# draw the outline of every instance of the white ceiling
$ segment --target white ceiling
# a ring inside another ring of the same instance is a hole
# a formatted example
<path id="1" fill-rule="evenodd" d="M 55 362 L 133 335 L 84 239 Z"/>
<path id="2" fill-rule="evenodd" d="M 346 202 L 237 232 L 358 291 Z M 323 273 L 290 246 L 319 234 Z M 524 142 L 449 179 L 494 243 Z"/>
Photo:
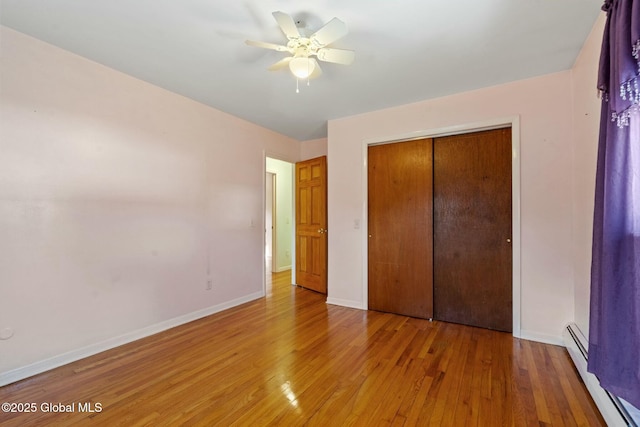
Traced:
<path id="1" fill-rule="evenodd" d="M 508 82 L 571 68 L 598 15 L 603 0 L 302 0 L 226 1 L 218 0 L 0 0 L 0 23 L 110 67 L 299 140 L 307 140 L 326 136 L 327 120 Z M 287 41 L 270 13 L 280 10 L 305 23 L 311 34 L 334 16 L 347 23 L 349 34 L 331 46 L 356 50 L 356 61 L 350 66 L 322 63 L 323 75 L 308 87 L 301 82 L 300 93 L 295 93 L 296 79 L 285 69 L 271 73 L 265 69 L 286 54 L 244 45 L 245 38 L 278 43 Z"/>

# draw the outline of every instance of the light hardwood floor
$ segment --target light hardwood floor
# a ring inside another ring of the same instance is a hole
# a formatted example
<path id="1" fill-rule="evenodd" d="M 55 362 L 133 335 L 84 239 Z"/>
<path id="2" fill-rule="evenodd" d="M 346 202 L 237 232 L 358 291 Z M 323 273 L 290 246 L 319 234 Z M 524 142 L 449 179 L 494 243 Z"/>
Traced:
<path id="1" fill-rule="evenodd" d="M 278 273 L 267 287 L 267 297 L 208 317 L 1 388 L 0 402 L 35 403 L 39 411 L 29 414 L 0 413 L 1 426 L 103 425 L 108 426 L 162 426 L 185 425 L 220 426 L 306 425 L 331 426 L 353 425 L 372 426 L 601 426 L 605 425 L 563 348 L 513 338 L 510 334 L 439 322 L 327 305 L 322 295 L 290 285 L 290 273 Z M 75 404 L 71 413 L 45 413 L 41 409 L 48 404 Z M 79 412 L 79 403 L 101 404 L 101 412 Z"/>

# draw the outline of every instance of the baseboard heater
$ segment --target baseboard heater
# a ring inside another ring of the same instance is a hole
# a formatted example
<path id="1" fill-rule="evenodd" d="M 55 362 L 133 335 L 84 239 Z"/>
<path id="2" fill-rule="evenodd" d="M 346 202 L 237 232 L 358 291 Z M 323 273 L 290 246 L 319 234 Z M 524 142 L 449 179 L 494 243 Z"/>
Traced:
<path id="1" fill-rule="evenodd" d="M 618 398 L 602 388 L 594 374 L 587 372 L 588 346 L 586 339 L 575 323 L 571 323 L 565 329 L 563 336 L 565 345 L 592 398 L 600 411 L 608 426 L 613 427 L 623 426 L 638 427 L 638 426 L 623 404 Z"/>

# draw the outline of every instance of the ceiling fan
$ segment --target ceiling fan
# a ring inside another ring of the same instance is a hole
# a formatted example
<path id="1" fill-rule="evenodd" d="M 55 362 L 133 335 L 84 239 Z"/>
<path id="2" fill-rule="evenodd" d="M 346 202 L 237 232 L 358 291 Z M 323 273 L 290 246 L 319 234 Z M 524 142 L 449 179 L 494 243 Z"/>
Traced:
<path id="1" fill-rule="evenodd" d="M 309 85 L 309 80 L 320 76 L 322 71 L 316 59 L 326 62 L 347 65 L 351 64 L 355 57 L 354 51 L 350 50 L 331 48 L 327 46 L 348 34 L 346 24 L 338 18 L 334 18 L 317 31 L 308 37 L 300 33 L 299 27 L 301 23 L 296 24 L 292 17 L 284 12 L 276 11 L 273 15 L 280 28 L 288 39 L 286 46 L 270 43 L 250 40 L 246 40 L 246 44 L 253 46 L 289 53 L 290 55 L 271 65 L 268 69 L 272 71 L 288 67 L 297 79 L 306 79 Z M 295 92 L 299 92 L 298 87 Z"/>

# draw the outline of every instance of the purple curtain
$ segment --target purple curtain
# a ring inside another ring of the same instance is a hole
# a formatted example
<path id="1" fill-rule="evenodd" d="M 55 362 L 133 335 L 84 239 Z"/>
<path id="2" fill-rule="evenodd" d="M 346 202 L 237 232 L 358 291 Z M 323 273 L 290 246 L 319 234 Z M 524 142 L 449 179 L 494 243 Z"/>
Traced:
<path id="1" fill-rule="evenodd" d="M 640 408 L 640 110 L 640 0 L 606 0 L 603 7 L 607 17 L 601 53 L 598 86 L 602 94 L 602 103 L 596 181 L 591 278 L 591 296 L 588 370 L 597 376 L 602 387 Z"/>

